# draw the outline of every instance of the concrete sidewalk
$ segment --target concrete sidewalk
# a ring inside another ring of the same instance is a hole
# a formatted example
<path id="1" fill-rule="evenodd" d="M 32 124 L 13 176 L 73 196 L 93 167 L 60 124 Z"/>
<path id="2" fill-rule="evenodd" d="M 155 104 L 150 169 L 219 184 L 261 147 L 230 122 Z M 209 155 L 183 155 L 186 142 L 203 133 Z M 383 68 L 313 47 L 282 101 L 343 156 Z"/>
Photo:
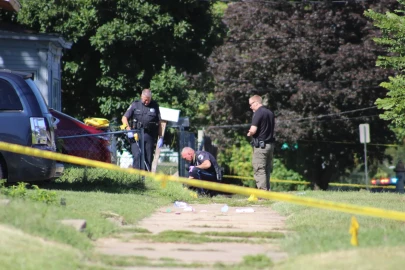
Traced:
<path id="1" fill-rule="evenodd" d="M 151 216 L 141 221 L 136 227 L 145 229 L 155 234 L 168 230 L 179 231 L 191 231 L 196 233 L 209 232 L 286 232 L 284 221 L 285 217 L 280 216 L 277 212 L 271 210 L 269 206 L 229 207 L 227 212 L 221 212 L 222 204 L 191 204 L 192 211 L 184 211 L 185 209 L 170 205 L 161 208 Z M 121 256 L 142 256 L 154 261 L 164 258 L 170 258 L 179 263 L 199 263 L 210 266 L 216 263 L 235 264 L 242 262 L 245 255 L 267 255 L 274 263 L 284 259 L 288 256 L 279 249 L 278 239 L 265 239 L 260 244 L 227 242 L 194 244 L 186 243 L 161 243 L 131 239 L 127 232 L 125 237 L 103 239 L 97 240 L 97 251 L 106 254 Z M 255 212 L 237 212 L 237 209 L 248 209 L 252 208 Z M 137 267 L 128 269 L 149 269 Z"/>

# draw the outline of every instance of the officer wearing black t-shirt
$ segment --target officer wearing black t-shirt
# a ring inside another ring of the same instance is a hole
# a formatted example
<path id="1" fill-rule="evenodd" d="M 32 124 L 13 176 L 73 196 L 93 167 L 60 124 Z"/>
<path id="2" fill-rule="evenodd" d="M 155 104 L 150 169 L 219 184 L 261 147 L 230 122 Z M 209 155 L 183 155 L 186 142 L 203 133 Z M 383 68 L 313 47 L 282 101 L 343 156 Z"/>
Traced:
<path id="1" fill-rule="evenodd" d="M 218 181 L 222 180 L 221 171 L 216 160 L 212 154 L 208 152 L 204 151 L 195 151 L 189 147 L 184 147 L 181 153 L 181 157 L 186 160 L 190 162 L 189 173 L 189 177 L 191 178 L 210 181 Z"/>
<path id="2" fill-rule="evenodd" d="M 266 108 L 262 104 L 262 97 L 255 95 L 249 99 L 249 104 L 254 113 L 251 126 L 246 136 L 252 137 L 253 152 L 252 163 L 257 189 L 270 190 L 270 177 L 273 167 L 273 161 L 274 143 L 275 139 L 274 134 L 275 118 L 273 112 Z"/>
<path id="3" fill-rule="evenodd" d="M 160 148 L 163 144 L 163 137 L 161 125 L 161 117 L 158 103 L 153 100 L 151 90 L 147 89 L 143 89 L 141 96 L 141 100 L 134 101 L 127 110 L 122 118 L 122 122 L 126 130 L 137 129 L 144 128 L 144 138 L 145 164 L 146 170 L 150 171 L 154 147 L 157 137 L 158 139 L 158 145 Z M 141 148 L 138 142 L 132 140 L 131 146 L 131 150 L 133 157 L 133 168 L 140 169 L 141 167 Z M 133 120 L 131 125 L 128 120 Z"/>

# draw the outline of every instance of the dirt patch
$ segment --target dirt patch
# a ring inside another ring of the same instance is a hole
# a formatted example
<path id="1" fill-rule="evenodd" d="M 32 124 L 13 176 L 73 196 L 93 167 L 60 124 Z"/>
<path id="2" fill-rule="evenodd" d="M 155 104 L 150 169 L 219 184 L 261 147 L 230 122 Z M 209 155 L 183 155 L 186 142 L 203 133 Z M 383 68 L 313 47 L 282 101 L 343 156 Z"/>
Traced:
<path id="1" fill-rule="evenodd" d="M 212 232 L 285 232 L 285 219 L 267 206 L 231 207 L 225 212 L 221 212 L 222 204 L 198 204 L 190 206 L 193 211 L 185 211 L 172 205 L 161 208 L 151 216 L 141 221 L 136 227 L 145 229 L 154 234 L 169 230 L 178 231 L 191 231 L 195 233 Z M 265 239 L 264 243 L 255 244 L 249 243 L 237 243 L 229 242 L 196 244 L 184 243 L 160 243 L 133 239 L 125 232 L 125 237 L 101 239 L 97 241 L 97 250 L 104 254 L 124 256 L 142 256 L 154 260 L 162 258 L 171 258 L 180 263 L 199 263 L 210 265 L 216 263 L 233 264 L 242 262 L 244 256 L 262 254 L 266 255 L 274 262 L 286 259 L 286 254 L 280 250 L 278 240 L 270 239 Z M 240 212 L 242 208 L 246 210 L 251 207 L 255 212 Z"/>

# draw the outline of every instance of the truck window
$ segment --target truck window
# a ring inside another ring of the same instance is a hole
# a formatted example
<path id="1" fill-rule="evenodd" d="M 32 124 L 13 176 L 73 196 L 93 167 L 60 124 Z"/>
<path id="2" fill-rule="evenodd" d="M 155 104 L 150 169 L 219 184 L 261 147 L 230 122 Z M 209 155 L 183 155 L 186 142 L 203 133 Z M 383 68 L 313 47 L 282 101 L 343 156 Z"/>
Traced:
<path id="1" fill-rule="evenodd" d="M 36 85 L 33 80 L 29 79 L 25 79 L 26 83 L 29 85 L 33 92 L 36 98 L 41 109 L 42 113 L 47 113 L 49 112 L 48 107 L 42 94 Z"/>
<path id="2" fill-rule="evenodd" d="M 21 102 L 15 90 L 11 84 L 4 80 L 0 79 L 0 111 L 11 110 L 23 110 L 23 107 Z"/>

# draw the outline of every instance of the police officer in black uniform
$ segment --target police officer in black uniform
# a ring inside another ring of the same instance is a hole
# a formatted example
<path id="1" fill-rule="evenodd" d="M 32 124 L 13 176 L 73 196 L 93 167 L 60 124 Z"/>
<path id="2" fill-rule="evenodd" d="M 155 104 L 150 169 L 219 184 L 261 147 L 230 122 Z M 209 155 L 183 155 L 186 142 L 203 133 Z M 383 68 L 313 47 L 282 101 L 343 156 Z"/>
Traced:
<path id="1" fill-rule="evenodd" d="M 144 128 L 144 138 L 145 164 L 146 170 L 150 171 L 155 142 L 158 138 L 158 147 L 160 148 L 163 144 L 163 138 L 160 112 L 158 103 L 152 99 L 152 93 L 150 89 L 144 89 L 141 95 L 141 99 L 133 102 L 127 110 L 122 118 L 122 122 L 126 130 L 137 129 Z M 133 157 L 133 168 L 137 169 L 141 168 L 141 152 L 139 142 L 132 140 L 131 145 L 131 150 Z M 130 119 L 132 123 L 129 122 Z"/>
<path id="2" fill-rule="evenodd" d="M 181 153 L 181 157 L 190 163 L 189 170 L 189 178 L 204 180 L 209 181 L 218 182 L 222 180 L 222 173 L 220 168 L 215 158 L 211 153 L 204 151 L 195 151 L 189 147 L 184 147 Z M 212 191 L 206 192 L 202 189 L 198 189 L 198 193 L 206 193 L 209 195 L 214 195 L 217 193 Z"/>

